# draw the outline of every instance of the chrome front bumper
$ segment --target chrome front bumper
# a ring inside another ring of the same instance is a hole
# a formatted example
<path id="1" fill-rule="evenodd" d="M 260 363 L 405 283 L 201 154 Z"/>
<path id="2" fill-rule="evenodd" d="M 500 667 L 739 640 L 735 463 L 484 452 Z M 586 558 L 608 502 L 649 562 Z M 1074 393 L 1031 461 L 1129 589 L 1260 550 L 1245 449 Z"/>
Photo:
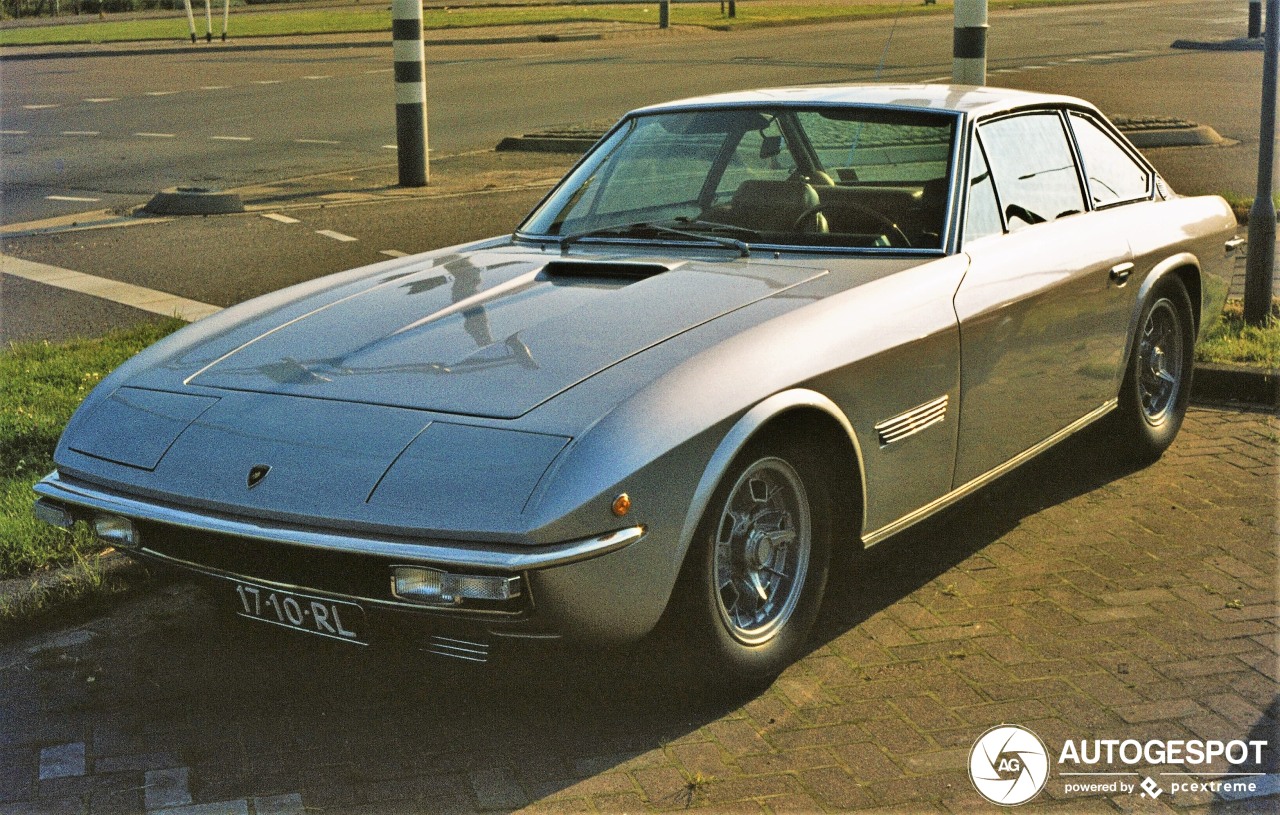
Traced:
<path id="1" fill-rule="evenodd" d="M 661 547 L 631 546 L 647 535 L 643 525 L 546 546 L 488 545 L 362 536 L 294 527 L 188 510 L 135 498 L 61 477 L 56 471 L 36 484 L 38 518 L 63 526 L 102 512 L 168 528 L 169 534 L 189 532 L 189 540 L 211 535 L 295 551 L 302 563 L 319 563 L 338 556 L 354 556 L 380 562 L 435 567 L 450 571 L 521 575 L 529 588 L 525 604 L 507 611 L 447 607 L 407 602 L 391 595 L 390 570 L 377 589 L 366 581 L 361 588 L 323 587 L 300 575 L 286 572 L 270 577 L 248 560 L 238 567 L 223 566 L 148 548 L 145 532 L 137 548 L 121 550 L 137 558 L 167 564 L 209 578 L 247 582 L 359 603 L 370 611 L 394 613 L 399 626 L 434 632 L 461 631 L 504 637 L 616 642 L 638 639 L 655 624 L 669 596 L 670 582 L 662 579 L 637 585 L 636 575 L 661 573 L 668 556 Z"/>
<path id="2" fill-rule="evenodd" d="M 33 486 L 41 502 L 115 514 L 129 518 L 248 539 L 288 544 L 316 549 L 403 559 L 455 569 L 476 569 L 515 573 L 559 567 L 617 552 L 638 541 L 646 533 L 643 526 L 630 527 L 591 537 L 543 546 L 479 545 L 460 542 L 439 543 L 350 535 L 283 526 L 191 511 L 141 500 L 65 480 L 55 471 Z"/>

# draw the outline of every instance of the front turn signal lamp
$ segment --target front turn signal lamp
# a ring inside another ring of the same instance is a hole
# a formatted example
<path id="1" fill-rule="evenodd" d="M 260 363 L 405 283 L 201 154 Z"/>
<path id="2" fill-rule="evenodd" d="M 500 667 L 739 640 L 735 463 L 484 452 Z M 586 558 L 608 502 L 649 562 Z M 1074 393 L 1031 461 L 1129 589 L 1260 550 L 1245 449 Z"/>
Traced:
<path id="1" fill-rule="evenodd" d="M 518 575 L 511 577 L 455 574 L 432 568 L 399 566 L 392 569 L 392 593 L 398 599 L 427 606 L 448 607 L 459 607 L 467 601 L 500 602 L 514 600 L 522 595 L 521 579 Z"/>
<path id="2" fill-rule="evenodd" d="M 107 513 L 96 513 L 93 518 L 93 525 L 96 536 L 103 542 L 121 549 L 136 549 L 139 545 L 139 538 L 136 526 L 133 521 L 125 517 Z"/>

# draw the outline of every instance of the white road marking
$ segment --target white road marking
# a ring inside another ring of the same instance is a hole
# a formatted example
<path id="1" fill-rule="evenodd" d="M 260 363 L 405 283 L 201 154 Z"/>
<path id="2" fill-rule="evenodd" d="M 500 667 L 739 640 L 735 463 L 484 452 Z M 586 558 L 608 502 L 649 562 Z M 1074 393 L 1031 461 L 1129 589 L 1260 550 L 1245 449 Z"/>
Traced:
<path id="1" fill-rule="evenodd" d="M 325 79 L 332 78 L 332 75 L 307 75 L 300 78 L 307 80 L 321 80 Z"/>
<path id="2" fill-rule="evenodd" d="M 88 131 L 66 130 L 61 132 L 62 135 L 69 136 L 93 136 L 100 135 L 100 131 Z"/>
<path id="3" fill-rule="evenodd" d="M 220 135 L 218 136 L 210 136 L 209 139 L 214 140 L 243 142 L 251 141 L 253 137 L 235 136 L 224 136 Z"/>
<path id="4" fill-rule="evenodd" d="M 991 73 L 997 74 L 1004 73 L 1009 73 L 1016 72 L 1021 69 L 1013 68 L 1002 68 L 991 71 Z"/>
<path id="5" fill-rule="evenodd" d="M 0 135 L 25 135 L 29 132 L 25 130 L 0 130 Z"/>
<path id="6" fill-rule="evenodd" d="M 311 139 L 300 139 L 294 139 L 294 143 L 307 144 L 337 145 L 342 143 L 339 141 L 333 140 Z"/>
<path id="7" fill-rule="evenodd" d="M 274 79 L 272 80 L 254 80 L 253 84 L 265 85 L 278 84 L 282 83 L 283 80 Z"/>
<path id="8" fill-rule="evenodd" d="M 334 231 L 330 230 L 317 230 L 315 233 L 342 242 L 353 242 L 358 240 L 357 238 Z"/>
<path id="9" fill-rule="evenodd" d="M 398 150 L 398 145 L 392 144 L 387 144 L 382 146 L 385 149 Z"/>
<path id="10" fill-rule="evenodd" d="M 387 249 L 389 250 L 380 250 L 379 253 L 393 258 L 397 258 L 404 257 L 408 255 L 408 253 L 397 250 Z"/>
<path id="11" fill-rule="evenodd" d="M 1028 65 L 1020 67 L 1024 70 L 1042 70 L 1046 69 L 1046 66 L 1042 65 Z"/>
<path id="12" fill-rule="evenodd" d="M 227 89 L 231 86 L 223 85 L 211 85 L 209 86 L 201 86 L 200 90 L 216 90 Z"/>
<path id="13" fill-rule="evenodd" d="M 113 97 L 97 97 L 93 98 L 84 98 L 82 101 L 90 103 L 105 103 L 119 101 L 119 98 Z"/>
<path id="14" fill-rule="evenodd" d="M 7 256 L 0 254 L 0 273 L 90 295 L 165 316 L 178 316 L 189 321 L 194 321 L 220 311 L 220 307 L 131 284 Z"/>
<path id="15" fill-rule="evenodd" d="M 948 82 L 953 78 L 949 75 L 943 76 L 934 77 L 922 80 L 923 83 L 927 84 L 931 84 L 941 82 Z"/>
<path id="16" fill-rule="evenodd" d="M 39 110 L 56 108 L 60 106 L 59 104 L 28 104 L 23 106 L 23 108 L 29 110 Z"/>
<path id="17" fill-rule="evenodd" d="M 163 91 L 154 91 L 146 92 L 145 95 L 150 96 L 157 97 L 176 94 L 179 91 L 169 90 Z"/>
<path id="18" fill-rule="evenodd" d="M 375 74 L 392 73 L 394 69 L 390 68 L 385 68 L 383 69 L 377 69 L 367 70 L 363 72 L 366 74 Z"/>
<path id="19" fill-rule="evenodd" d="M 46 196 L 46 200 L 72 202 L 79 202 L 86 203 L 99 202 L 101 198 L 68 196 L 52 195 Z"/>
<path id="20" fill-rule="evenodd" d="M 133 135 L 140 137 L 149 138 L 175 138 L 177 134 L 169 133 L 145 132 L 137 132 Z"/>
<path id="21" fill-rule="evenodd" d="M 286 224 L 292 224 L 299 223 L 299 220 L 279 213 L 264 213 L 262 217 Z"/>

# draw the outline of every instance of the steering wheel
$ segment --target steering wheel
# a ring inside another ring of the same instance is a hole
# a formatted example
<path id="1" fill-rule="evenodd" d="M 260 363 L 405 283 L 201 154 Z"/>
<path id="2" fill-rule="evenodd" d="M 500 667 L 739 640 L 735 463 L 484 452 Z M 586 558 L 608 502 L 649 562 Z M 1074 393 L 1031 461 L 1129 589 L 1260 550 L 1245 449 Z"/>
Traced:
<path id="1" fill-rule="evenodd" d="M 866 216 L 886 228 L 886 235 L 892 238 L 900 239 L 901 244 L 891 241 L 891 245 L 895 245 L 903 247 L 911 247 L 912 243 L 903 230 L 889 217 L 883 213 L 861 204 L 841 202 L 840 209 L 854 210 Z M 792 231 L 801 231 L 805 221 L 826 209 L 827 205 L 821 202 L 806 208 L 795 220 L 792 227 Z"/>

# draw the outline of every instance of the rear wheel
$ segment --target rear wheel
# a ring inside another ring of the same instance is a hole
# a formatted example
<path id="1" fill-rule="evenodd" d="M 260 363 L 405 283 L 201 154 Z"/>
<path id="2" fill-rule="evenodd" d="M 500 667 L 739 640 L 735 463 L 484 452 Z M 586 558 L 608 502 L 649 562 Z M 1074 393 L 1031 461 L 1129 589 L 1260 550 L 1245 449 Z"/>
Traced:
<path id="1" fill-rule="evenodd" d="M 1181 281 L 1171 278 L 1159 283 L 1144 306 L 1133 343 L 1120 396 L 1116 427 L 1121 443 L 1138 459 L 1151 460 L 1159 457 L 1175 438 L 1183 420 L 1189 399 L 1194 357 L 1194 328 L 1189 297 Z"/>
<path id="2" fill-rule="evenodd" d="M 801 447 L 754 445 L 742 454 L 716 491 L 700 523 L 690 561 L 686 589 L 692 602 L 685 623 L 692 655 L 704 665 L 713 684 L 750 688 L 768 681 L 801 655 L 820 606 L 827 576 L 830 547 L 830 503 L 813 454 Z"/>

